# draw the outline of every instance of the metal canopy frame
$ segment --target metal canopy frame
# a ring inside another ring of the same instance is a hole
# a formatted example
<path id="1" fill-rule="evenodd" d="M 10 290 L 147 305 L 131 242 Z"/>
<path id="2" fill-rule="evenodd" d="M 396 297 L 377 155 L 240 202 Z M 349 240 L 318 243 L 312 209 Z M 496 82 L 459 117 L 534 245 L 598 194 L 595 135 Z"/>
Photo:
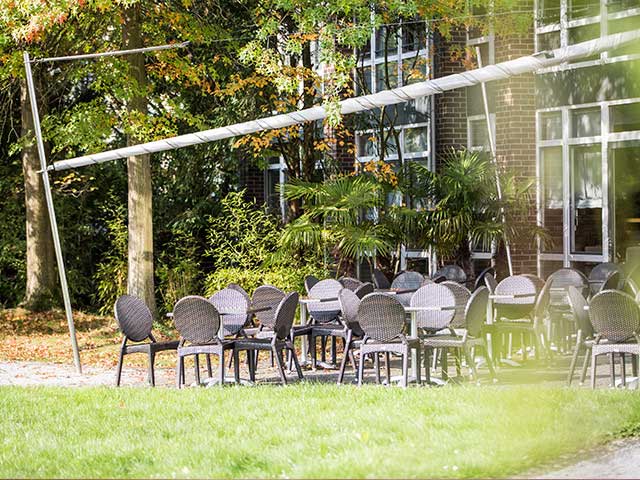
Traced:
<path id="1" fill-rule="evenodd" d="M 165 45 L 140 49 L 115 51 L 73 56 L 31 59 L 27 51 L 23 51 L 23 57 L 40 163 L 43 183 L 51 227 L 66 316 L 70 334 L 75 366 L 78 372 L 82 371 L 63 257 L 48 172 L 81 167 L 142 154 L 166 151 L 267 130 L 285 127 L 326 118 L 328 112 L 320 106 L 219 128 L 84 156 L 47 165 L 31 66 L 34 63 L 87 59 L 185 47 L 186 43 Z M 570 46 L 543 52 L 453 75 L 359 97 L 353 97 L 340 102 L 341 114 L 357 113 L 389 105 L 402 103 L 421 97 L 430 96 L 447 91 L 532 72 L 568 62 L 640 40 L 640 29 L 616 34 Z"/>

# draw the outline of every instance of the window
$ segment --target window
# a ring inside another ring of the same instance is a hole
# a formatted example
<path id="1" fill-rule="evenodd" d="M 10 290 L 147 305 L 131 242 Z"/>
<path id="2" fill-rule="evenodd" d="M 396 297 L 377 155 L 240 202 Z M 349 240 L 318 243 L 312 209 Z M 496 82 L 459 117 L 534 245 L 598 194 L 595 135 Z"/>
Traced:
<path id="1" fill-rule="evenodd" d="M 490 151 L 489 132 L 486 119 L 482 89 L 480 85 L 466 88 L 467 120 L 467 147 L 472 150 L 479 150 Z M 493 35 L 484 36 L 472 38 L 473 32 L 469 32 L 467 39 L 467 47 L 472 48 L 481 57 L 477 59 L 477 63 L 484 66 L 495 63 L 495 52 L 494 39 Z M 495 141 L 495 86 L 493 81 L 485 85 L 489 115 L 489 120 L 494 143 Z"/>
<path id="2" fill-rule="evenodd" d="M 627 103 L 629 104 L 614 105 L 610 107 L 610 111 L 611 131 L 615 133 L 633 131 L 640 131 L 640 103 Z"/>
<path id="3" fill-rule="evenodd" d="M 576 44 L 610 34 L 633 30 L 640 27 L 640 1 L 636 0 L 538 0 L 536 11 L 536 51 L 548 50 Z M 597 61 L 623 60 L 630 56 L 640 57 L 640 46 L 634 44 L 590 57 L 580 59 L 572 63 L 573 67 L 592 65 Z M 564 65 L 550 68 L 549 70 L 572 68 Z"/>
<path id="4" fill-rule="evenodd" d="M 372 35 L 367 47 L 358 54 L 358 64 L 355 74 L 355 89 L 358 94 L 373 93 L 410 84 L 427 79 L 430 71 L 429 39 L 425 21 L 410 21 L 377 29 Z M 389 162 L 412 161 L 421 160 L 431 155 L 431 131 L 430 127 L 431 97 L 424 97 L 401 104 L 385 108 L 381 133 L 380 126 L 381 109 L 377 109 L 359 115 L 356 136 L 358 161 L 365 162 L 382 158 Z"/>

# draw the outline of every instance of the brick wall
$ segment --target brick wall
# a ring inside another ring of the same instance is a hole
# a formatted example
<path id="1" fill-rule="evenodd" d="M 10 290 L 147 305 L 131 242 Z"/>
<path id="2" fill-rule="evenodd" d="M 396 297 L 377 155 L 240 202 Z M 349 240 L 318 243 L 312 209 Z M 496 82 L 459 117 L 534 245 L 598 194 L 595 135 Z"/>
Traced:
<path id="1" fill-rule="evenodd" d="M 536 172 L 535 137 L 535 89 L 534 76 L 530 74 L 512 77 L 498 82 L 496 86 L 496 152 L 499 165 L 523 180 L 535 179 Z M 497 63 L 532 54 L 534 50 L 534 37 L 532 29 L 526 34 L 514 35 L 504 38 L 497 37 L 495 41 L 495 58 Z M 512 256 L 514 267 L 514 273 L 535 273 L 537 266 L 536 247 L 527 239 L 512 247 Z M 536 218 L 535 191 L 534 189 L 529 212 L 519 220 L 535 226 Z M 525 7 L 534 8 L 526 2 Z"/>
<path id="2" fill-rule="evenodd" d="M 435 131 L 435 147 L 436 159 L 440 158 L 452 147 L 458 149 L 467 145 L 466 102 L 466 89 L 458 89 L 435 96 L 435 117 L 434 121 Z M 452 54 L 455 47 L 465 48 L 466 40 L 466 35 L 464 31 L 453 32 L 451 39 L 445 40 L 437 35 L 434 41 L 435 46 L 434 53 L 434 78 L 444 77 L 464 70 L 462 61 L 453 59 Z"/>

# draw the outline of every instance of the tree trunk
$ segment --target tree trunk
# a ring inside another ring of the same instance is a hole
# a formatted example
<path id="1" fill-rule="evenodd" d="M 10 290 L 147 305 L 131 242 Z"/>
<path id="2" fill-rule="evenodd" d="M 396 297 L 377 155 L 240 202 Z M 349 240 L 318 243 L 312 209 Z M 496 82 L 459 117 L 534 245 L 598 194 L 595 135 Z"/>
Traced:
<path id="1" fill-rule="evenodd" d="M 29 143 L 25 144 L 22 151 L 22 160 L 24 179 L 26 215 L 26 289 L 23 305 L 30 310 L 47 310 L 54 304 L 56 285 L 55 255 L 42 179 L 39 173 L 40 163 L 36 143 L 34 137 L 34 125 L 26 82 L 24 80 L 21 85 L 21 136 L 29 138 Z"/>
<path id="2" fill-rule="evenodd" d="M 127 158 L 128 178 L 128 293 L 142 299 L 150 309 L 155 318 L 157 312 L 155 298 L 154 281 L 151 166 L 149 155 L 132 156 Z M 130 70 L 130 77 L 134 90 L 128 106 L 129 111 L 147 112 L 147 101 L 144 92 L 146 77 L 143 54 L 126 55 Z M 123 39 L 124 49 L 134 49 L 143 47 L 141 31 L 141 7 L 139 3 L 126 9 L 124 14 Z M 139 142 L 133 135 L 127 135 L 127 144 L 132 145 Z"/>

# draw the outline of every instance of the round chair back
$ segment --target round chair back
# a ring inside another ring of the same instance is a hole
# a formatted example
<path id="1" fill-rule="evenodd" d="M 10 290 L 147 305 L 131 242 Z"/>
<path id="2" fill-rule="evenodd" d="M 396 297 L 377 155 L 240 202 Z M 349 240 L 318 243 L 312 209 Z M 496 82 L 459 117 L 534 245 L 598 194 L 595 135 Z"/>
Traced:
<path id="1" fill-rule="evenodd" d="M 342 318 L 347 327 L 351 329 L 356 336 L 360 337 L 364 335 L 364 334 L 358 322 L 358 311 L 361 301 L 361 299 L 353 292 L 343 287 L 339 294 L 339 298 L 342 314 Z"/>
<path id="2" fill-rule="evenodd" d="M 483 270 L 480 273 L 476 278 L 474 283 L 474 287 L 473 289 L 474 291 L 483 286 L 485 286 L 485 282 L 484 277 L 488 274 L 495 275 L 495 269 L 492 267 L 488 267 Z"/>
<path id="3" fill-rule="evenodd" d="M 601 291 L 608 290 L 619 290 L 622 286 L 621 284 L 622 276 L 621 272 L 615 271 L 614 272 L 610 272 L 605 281 L 602 285 Z"/>
<path id="4" fill-rule="evenodd" d="M 484 286 L 481 286 L 474 291 L 466 305 L 464 316 L 467 330 L 469 336 L 477 338 L 481 335 L 482 328 L 486 321 L 487 305 L 489 293 L 488 288 Z"/>
<path id="5" fill-rule="evenodd" d="M 337 299 L 339 294 L 343 287 L 339 281 L 332 279 L 325 279 L 314 285 L 309 292 L 309 297 L 318 300 L 335 298 L 336 300 L 309 303 L 307 309 L 313 320 L 319 323 L 325 323 L 336 319 L 340 312 L 340 305 Z"/>
<path id="6" fill-rule="evenodd" d="M 373 271 L 373 279 L 375 287 L 379 289 L 388 289 L 392 286 L 385 274 L 379 269 L 375 268 Z"/>
<path id="7" fill-rule="evenodd" d="M 436 307 L 447 308 L 446 310 L 418 311 L 414 313 L 418 327 L 419 328 L 431 330 L 439 330 L 448 327 L 455 315 L 456 299 L 454 292 L 446 285 L 433 283 L 424 286 L 417 290 L 413 295 L 410 302 L 410 307 Z"/>
<path id="8" fill-rule="evenodd" d="M 451 281 L 463 284 L 467 281 L 467 276 L 464 270 L 460 266 L 456 265 L 446 265 L 439 269 L 433 276 L 436 277 L 442 275 L 446 278 L 447 281 Z"/>
<path id="9" fill-rule="evenodd" d="M 278 305 L 285 296 L 285 294 L 282 290 L 270 285 L 264 285 L 257 288 L 252 295 L 251 307 L 255 309 L 269 308 L 270 309 L 259 312 L 255 312 L 255 316 L 263 327 L 273 328 L 275 323 L 275 312 Z"/>
<path id="10" fill-rule="evenodd" d="M 181 337 L 189 342 L 197 344 L 204 344 L 209 343 L 217 339 L 220 323 L 220 317 L 217 309 L 210 301 L 205 298 L 197 296 L 188 296 L 181 299 L 175 304 L 173 312 L 173 317 L 175 325 Z"/>
<path id="11" fill-rule="evenodd" d="M 235 335 L 243 328 L 247 321 L 247 312 L 249 305 L 248 301 L 240 291 L 231 288 L 227 288 L 213 294 L 209 300 L 216 308 L 222 317 L 223 332 L 225 336 L 230 335 Z"/>
<path id="12" fill-rule="evenodd" d="M 578 329 L 582 331 L 583 335 L 583 338 L 591 338 L 593 335 L 593 328 L 589 319 L 589 313 L 585 307 L 588 305 L 586 299 L 576 287 L 570 285 L 568 292 L 569 301 Z"/>
<path id="13" fill-rule="evenodd" d="M 504 279 L 497 285 L 494 293 L 497 295 L 503 295 L 507 297 L 510 295 L 516 295 L 512 298 L 500 298 L 494 300 L 494 305 L 498 312 L 497 318 L 520 319 L 527 317 L 532 311 L 536 301 L 538 289 L 533 279 L 525 275 L 514 275 Z"/>
<path id="14" fill-rule="evenodd" d="M 307 275 L 304 280 L 304 284 L 307 294 L 308 294 L 310 290 L 313 286 L 319 282 L 319 279 L 313 275 Z"/>
<path id="15" fill-rule="evenodd" d="M 360 285 L 354 292 L 356 296 L 360 299 L 365 298 L 363 297 L 367 295 L 374 292 L 374 285 L 368 282 Z"/>
<path id="16" fill-rule="evenodd" d="M 250 305 L 251 301 L 251 298 L 244 288 L 239 285 L 240 284 L 234 283 L 229 283 L 227 287 L 228 288 L 237 291 L 242 294 L 245 298 L 247 302 L 247 305 Z"/>
<path id="17" fill-rule="evenodd" d="M 582 294 L 586 296 L 589 290 L 589 285 L 586 276 L 581 272 L 572 268 L 562 268 L 551 274 L 548 278 L 547 283 L 551 282 L 551 301 L 553 305 L 567 305 L 569 301 L 567 291 L 570 286 L 576 287 Z"/>
<path id="18" fill-rule="evenodd" d="M 418 289 L 422 284 L 424 278 L 423 275 L 418 272 L 410 271 L 405 271 L 396 277 L 391 284 L 391 289 Z"/>
<path id="19" fill-rule="evenodd" d="M 339 281 L 343 287 L 348 289 L 352 291 L 354 291 L 364 283 L 355 278 L 351 277 L 340 277 Z"/>
<path id="20" fill-rule="evenodd" d="M 363 298 L 358 309 L 358 321 L 365 335 L 376 341 L 387 342 L 392 340 L 399 336 L 403 332 L 405 323 L 405 312 L 404 308 L 400 302 L 392 296 L 381 293 L 372 293 Z"/>
<path id="21" fill-rule="evenodd" d="M 299 294 L 296 292 L 290 292 L 283 298 L 277 307 L 275 313 L 275 320 L 274 331 L 278 339 L 283 340 L 287 338 L 291 330 L 299 300 Z"/>
<path id="22" fill-rule="evenodd" d="M 595 332 L 603 338 L 612 342 L 622 342 L 632 339 L 640 330 L 640 310 L 634 298 L 626 293 L 614 290 L 606 290 L 597 294 L 591 299 L 589 307 L 589 316 Z"/>
<path id="23" fill-rule="evenodd" d="M 588 278 L 590 285 L 591 293 L 594 294 L 598 293 L 602 288 L 602 286 L 607 279 L 611 272 L 619 272 L 623 275 L 623 267 L 615 263 L 609 262 L 604 262 L 597 265 L 593 268 L 589 274 Z"/>
<path id="24" fill-rule="evenodd" d="M 454 328 L 463 328 L 465 325 L 465 316 L 464 311 L 471 294 L 471 292 L 464 286 L 459 283 L 452 281 L 446 281 L 439 284 L 449 288 L 454 293 L 456 304 L 456 308 L 454 317 L 449 325 Z"/>
<path id="25" fill-rule="evenodd" d="M 123 295 L 116 300 L 114 307 L 114 312 L 116 320 L 121 331 L 126 337 L 135 342 L 139 342 L 145 340 L 151 334 L 153 319 L 151 312 L 145 303 L 140 299 L 136 297 L 128 295 Z"/>
<path id="26" fill-rule="evenodd" d="M 498 283 L 496 280 L 495 275 L 491 273 L 488 273 L 484 275 L 484 282 L 489 291 L 490 295 L 491 294 L 495 293 Z"/>

